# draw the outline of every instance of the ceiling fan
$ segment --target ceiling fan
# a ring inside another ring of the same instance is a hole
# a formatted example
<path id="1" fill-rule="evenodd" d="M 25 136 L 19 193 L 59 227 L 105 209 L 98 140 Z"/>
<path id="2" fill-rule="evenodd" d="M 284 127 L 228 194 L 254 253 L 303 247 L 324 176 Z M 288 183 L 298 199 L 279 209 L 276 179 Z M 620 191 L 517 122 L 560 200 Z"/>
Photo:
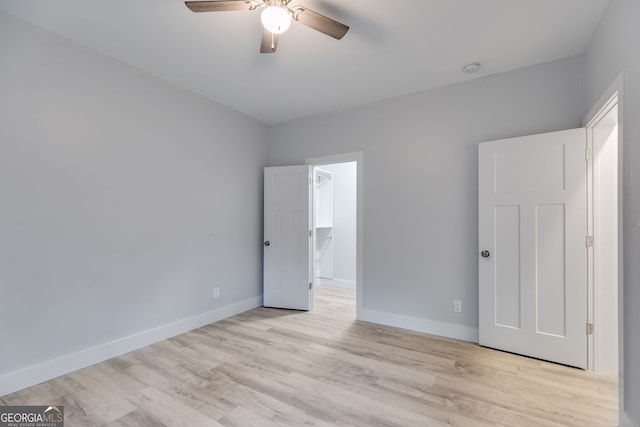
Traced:
<path id="1" fill-rule="evenodd" d="M 347 33 L 349 27 L 339 22 L 299 5 L 289 6 L 290 0 L 215 0 L 213 1 L 186 1 L 185 5 L 193 12 L 209 12 L 263 9 L 261 15 L 263 30 L 260 49 L 260 53 L 274 53 L 277 47 L 278 35 L 283 33 L 289 28 L 292 19 L 313 29 L 339 40 Z"/>

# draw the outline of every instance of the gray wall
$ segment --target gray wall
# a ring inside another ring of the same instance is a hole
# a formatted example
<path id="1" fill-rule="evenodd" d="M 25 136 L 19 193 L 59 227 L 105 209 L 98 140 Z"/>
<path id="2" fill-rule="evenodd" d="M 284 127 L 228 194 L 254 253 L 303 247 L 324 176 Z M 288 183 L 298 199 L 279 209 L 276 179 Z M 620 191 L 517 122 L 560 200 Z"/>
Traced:
<path id="1" fill-rule="evenodd" d="M 305 158 L 357 151 L 363 151 L 364 177 L 364 308 L 477 328 L 478 281 L 477 170 L 477 144 L 482 141 L 579 127 L 582 115 L 580 75 L 582 57 L 577 57 L 389 100 L 349 110 L 283 123 L 269 128 L 269 163 L 273 166 L 304 163 Z M 452 313 L 453 298 L 464 299 L 464 313 Z"/>
<path id="2" fill-rule="evenodd" d="M 0 375 L 246 299 L 261 296 L 262 168 L 266 162 L 266 126 L 251 118 L 171 86 L 161 80 L 79 46 L 0 12 L 0 344 Z M 221 298 L 213 300 L 213 286 L 221 286 Z"/>
<path id="3" fill-rule="evenodd" d="M 640 324 L 640 263 L 640 177 L 640 92 L 640 50 L 638 46 L 638 20 L 640 16 L 640 3 L 636 0 L 613 0 L 607 10 L 585 56 L 585 86 L 587 91 L 584 108 L 586 112 L 595 105 L 598 100 L 620 72 L 625 71 L 626 83 L 623 102 L 624 114 L 623 125 L 624 167 L 624 290 L 624 404 L 626 416 L 640 426 L 640 329 L 636 329 Z"/>

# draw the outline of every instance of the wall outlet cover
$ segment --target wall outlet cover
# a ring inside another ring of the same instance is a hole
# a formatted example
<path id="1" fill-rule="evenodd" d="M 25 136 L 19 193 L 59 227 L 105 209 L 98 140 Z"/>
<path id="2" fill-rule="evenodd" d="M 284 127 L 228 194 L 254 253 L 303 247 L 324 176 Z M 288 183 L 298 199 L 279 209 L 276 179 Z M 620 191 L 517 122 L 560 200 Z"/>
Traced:
<path id="1" fill-rule="evenodd" d="M 455 300 L 454 301 L 453 308 L 454 312 L 459 313 L 461 313 L 463 309 L 462 308 L 462 300 L 457 299 Z"/>

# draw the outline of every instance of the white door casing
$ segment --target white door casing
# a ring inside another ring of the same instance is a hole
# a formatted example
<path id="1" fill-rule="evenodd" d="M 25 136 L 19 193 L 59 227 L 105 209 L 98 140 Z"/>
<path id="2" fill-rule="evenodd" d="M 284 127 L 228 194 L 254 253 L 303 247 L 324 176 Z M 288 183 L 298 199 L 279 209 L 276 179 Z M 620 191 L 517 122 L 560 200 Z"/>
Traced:
<path id="1" fill-rule="evenodd" d="M 587 267 L 587 198 L 586 129 L 569 130 L 482 143 L 479 147 L 479 236 L 480 252 L 489 251 L 489 257 L 479 254 L 479 341 L 481 345 L 583 368 L 587 368 Z"/>
<path id="2" fill-rule="evenodd" d="M 269 167 L 264 170 L 264 271 L 263 275 L 264 291 L 264 306 L 289 309 L 310 310 L 312 305 L 310 285 L 311 279 L 310 260 L 310 168 L 307 164 L 298 166 Z"/>
<path id="3" fill-rule="evenodd" d="M 589 348 L 590 352 L 589 367 L 597 372 L 613 375 L 619 374 L 619 329 L 618 325 L 619 307 L 619 255 L 620 247 L 619 224 L 619 180 L 618 121 L 619 113 L 617 95 L 610 99 L 587 125 L 588 145 L 594 155 L 591 162 L 589 195 L 592 199 L 589 205 L 592 209 L 589 218 L 591 229 L 595 242 L 591 252 L 590 265 L 592 293 L 589 307 L 594 308 L 589 321 L 597 324 Z"/>

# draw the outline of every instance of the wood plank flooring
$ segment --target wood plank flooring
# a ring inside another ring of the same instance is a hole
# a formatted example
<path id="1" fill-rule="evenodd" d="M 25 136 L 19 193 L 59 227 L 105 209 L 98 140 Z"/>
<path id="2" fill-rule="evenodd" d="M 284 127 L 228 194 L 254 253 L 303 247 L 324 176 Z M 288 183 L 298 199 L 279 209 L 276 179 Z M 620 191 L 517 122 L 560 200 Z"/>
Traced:
<path id="1" fill-rule="evenodd" d="M 259 308 L 9 395 L 0 398 L 2 404 L 64 405 L 66 426 L 304 426 L 497 426 L 617 426 L 617 384 L 614 378 L 479 347 L 472 344 L 353 320 L 355 312 L 353 291 L 322 286 L 318 293 L 315 310 L 310 313 Z"/>

